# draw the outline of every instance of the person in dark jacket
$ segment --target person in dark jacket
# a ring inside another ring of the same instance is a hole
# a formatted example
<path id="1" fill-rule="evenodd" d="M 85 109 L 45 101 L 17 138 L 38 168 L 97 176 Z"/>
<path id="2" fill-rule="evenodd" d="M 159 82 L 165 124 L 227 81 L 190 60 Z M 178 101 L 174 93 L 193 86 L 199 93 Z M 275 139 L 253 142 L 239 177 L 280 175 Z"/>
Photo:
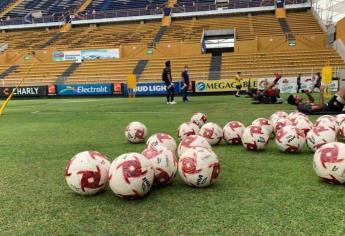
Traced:
<path id="1" fill-rule="evenodd" d="M 321 85 L 322 78 L 320 73 L 319 71 L 316 75 L 316 82 L 312 91 L 316 88 L 320 89 Z"/>
<path id="2" fill-rule="evenodd" d="M 184 69 L 182 73 L 182 88 L 183 102 L 189 102 L 188 97 L 187 99 L 188 91 L 189 83 L 189 79 L 188 66 L 186 65 L 185 64 Z"/>
<path id="3" fill-rule="evenodd" d="M 171 63 L 170 61 L 166 61 L 165 63 L 165 67 L 163 70 L 162 76 L 162 80 L 165 82 L 167 93 L 166 98 L 167 96 L 167 104 L 176 104 L 176 102 L 174 100 L 174 84 L 172 83 L 171 68 Z"/>
<path id="4" fill-rule="evenodd" d="M 297 93 L 299 93 L 301 89 L 301 74 L 299 74 L 297 78 Z"/>

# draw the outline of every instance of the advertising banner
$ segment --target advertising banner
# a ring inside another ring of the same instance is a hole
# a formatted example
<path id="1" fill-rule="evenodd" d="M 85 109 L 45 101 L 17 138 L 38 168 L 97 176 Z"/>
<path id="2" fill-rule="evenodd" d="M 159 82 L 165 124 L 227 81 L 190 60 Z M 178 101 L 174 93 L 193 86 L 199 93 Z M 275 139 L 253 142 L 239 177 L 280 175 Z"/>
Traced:
<path id="1" fill-rule="evenodd" d="M 120 57 L 120 53 L 119 49 L 97 49 L 93 50 L 82 50 L 81 53 L 82 60 L 90 60 L 107 59 L 119 59 Z"/>
<path id="2" fill-rule="evenodd" d="M 157 95 L 165 95 L 166 93 L 166 88 L 165 83 L 162 83 L 158 82 L 156 83 L 137 83 L 137 87 L 134 90 L 137 96 Z M 174 86 L 175 94 L 179 94 L 181 91 L 180 83 L 176 82 L 175 81 Z M 128 94 L 127 83 L 124 87 L 124 95 L 127 96 L 128 96 Z"/>
<path id="3" fill-rule="evenodd" d="M 221 80 L 204 80 L 196 81 L 195 84 L 195 92 L 199 93 L 208 92 L 223 92 L 236 91 L 236 88 L 235 79 L 223 79 Z M 242 90 L 244 90 L 248 89 L 249 83 L 249 79 L 243 79 L 242 82 Z"/>
<path id="4" fill-rule="evenodd" d="M 111 95 L 112 93 L 112 85 L 110 84 L 72 84 L 70 85 L 57 85 L 56 88 L 56 92 L 58 96 L 69 96 L 88 95 Z"/>
<path id="5" fill-rule="evenodd" d="M 46 96 L 47 94 L 47 86 L 27 86 L 23 87 L 19 87 L 14 94 L 15 97 L 35 97 Z M 0 97 L 5 97 L 9 96 L 15 87 L 1 87 L 0 90 Z"/>
<path id="6" fill-rule="evenodd" d="M 56 61 L 80 61 L 81 59 L 81 51 L 63 51 L 59 52 L 54 52 L 53 55 L 53 60 Z"/>
<path id="7" fill-rule="evenodd" d="M 53 60 L 56 61 L 78 61 L 85 60 L 114 59 L 119 59 L 120 57 L 120 53 L 119 49 L 94 49 L 96 50 L 91 50 L 71 51 L 62 51 L 54 52 L 53 55 Z"/>

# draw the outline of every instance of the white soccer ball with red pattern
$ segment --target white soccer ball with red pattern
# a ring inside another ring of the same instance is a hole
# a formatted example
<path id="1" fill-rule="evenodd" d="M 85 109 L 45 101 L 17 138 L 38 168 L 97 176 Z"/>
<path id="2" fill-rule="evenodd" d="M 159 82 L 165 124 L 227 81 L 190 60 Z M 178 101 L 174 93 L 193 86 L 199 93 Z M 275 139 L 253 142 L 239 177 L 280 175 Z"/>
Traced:
<path id="1" fill-rule="evenodd" d="M 110 162 L 106 156 L 96 151 L 85 151 L 78 154 L 71 159 L 68 163 L 65 169 L 65 178 L 68 185 L 73 191 L 79 194 L 84 195 L 93 195 L 101 191 L 106 187 L 108 180 L 108 174 L 110 166 Z"/>
<path id="2" fill-rule="evenodd" d="M 278 119 L 283 118 L 287 118 L 288 116 L 288 114 L 286 112 L 282 111 L 278 111 L 274 113 L 270 116 L 270 120 L 273 126 L 274 124 Z"/>
<path id="3" fill-rule="evenodd" d="M 213 145 L 218 145 L 221 141 L 223 137 L 223 132 L 220 126 L 215 123 L 211 122 L 209 122 L 207 123 L 201 127 L 200 131 L 200 135 L 205 138 L 209 143 L 210 145 L 215 146 Z"/>
<path id="4" fill-rule="evenodd" d="M 146 148 L 150 147 L 151 146 L 155 147 L 158 146 L 162 146 L 174 152 L 176 151 L 177 146 L 176 142 L 173 137 L 168 134 L 164 133 L 158 133 L 153 135 L 147 140 L 146 144 Z"/>
<path id="5" fill-rule="evenodd" d="M 306 136 L 307 134 L 312 128 L 313 127 L 313 123 L 308 119 L 304 118 L 293 118 L 291 119 L 290 119 L 292 127 L 293 126 L 294 126 L 299 129 L 303 131 Z"/>
<path id="6" fill-rule="evenodd" d="M 266 130 L 269 135 L 273 132 L 273 126 L 270 120 L 269 120 L 265 118 L 259 118 L 255 120 L 252 123 L 253 126 L 260 126 Z"/>
<path id="7" fill-rule="evenodd" d="M 230 144 L 241 144 L 242 142 L 241 140 L 243 132 L 244 132 L 245 128 L 245 127 L 241 122 L 235 121 L 230 121 L 224 126 L 223 131 L 223 138 Z"/>
<path id="8" fill-rule="evenodd" d="M 336 133 L 331 129 L 327 127 L 323 126 L 315 126 L 308 132 L 307 137 L 307 143 L 310 149 L 314 151 L 315 151 L 319 148 L 325 144 L 336 141 Z"/>
<path id="9" fill-rule="evenodd" d="M 339 114 L 335 116 L 336 121 L 339 126 L 345 121 L 345 114 Z"/>
<path id="10" fill-rule="evenodd" d="M 339 126 L 339 135 L 343 138 L 345 138 L 345 122 L 342 122 Z"/>
<path id="11" fill-rule="evenodd" d="M 148 132 L 146 126 L 140 122 L 134 121 L 136 122 L 132 122 L 129 124 L 128 125 L 125 130 L 125 135 L 127 139 L 130 143 L 139 143 L 144 141 L 147 136 Z"/>
<path id="12" fill-rule="evenodd" d="M 158 186 L 163 186 L 167 185 L 172 182 L 172 181 L 175 177 L 177 173 L 177 160 L 174 152 L 173 152 L 162 146 L 159 146 L 155 147 L 150 147 L 144 150 L 142 153 L 151 163 L 154 168 L 154 184 Z"/>
<path id="13" fill-rule="evenodd" d="M 333 183 L 341 184 L 345 183 L 345 144 L 337 142 L 332 142 L 334 143 L 329 143 L 324 145 L 315 152 L 314 157 L 313 163 L 313 167 L 317 175 L 324 180 L 328 182 Z"/>
<path id="14" fill-rule="evenodd" d="M 212 184 L 217 178 L 220 172 L 220 167 L 218 159 L 216 155 L 213 151 L 204 148 L 198 147 L 194 147 L 189 149 L 180 157 L 178 167 L 179 174 L 182 180 L 188 185 L 195 187 L 206 187 Z"/>
<path id="15" fill-rule="evenodd" d="M 194 123 L 200 128 L 207 122 L 207 118 L 205 114 L 201 113 L 195 113 L 191 118 L 190 122 L 191 121 L 193 123 Z"/>
<path id="16" fill-rule="evenodd" d="M 246 128 L 242 136 L 242 143 L 244 147 L 248 150 L 253 151 L 257 151 L 264 150 L 269 140 L 269 135 L 266 131 L 266 130 L 259 126 L 253 126 L 251 125 Z"/>
<path id="17" fill-rule="evenodd" d="M 333 116 L 327 115 L 323 116 L 322 116 L 317 119 L 314 126 L 325 126 L 330 128 L 337 134 L 339 131 L 339 126 L 336 121 L 336 120 Z"/>
<path id="18" fill-rule="evenodd" d="M 192 135 L 185 137 L 180 143 L 178 147 L 178 156 L 180 157 L 184 152 L 193 147 L 200 147 L 205 148 L 209 150 L 212 150 L 212 148 L 208 141 L 203 137 L 199 135 Z"/>
<path id="19" fill-rule="evenodd" d="M 290 119 L 297 118 L 295 117 L 300 118 L 307 118 L 309 117 L 305 114 L 297 111 L 293 112 L 291 112 L 288 116 L 287 118 Z"/>
<path id="20" fill-rule="evenodd" d="M 301 151 L 306 142 L 306 137 L 303 131 L 293 126 L 285 126 L 277 131 L 275 139 L 275 142 L 277 146 L 281 151 L 289 153 L 296 153 Z"/>
<path id="21" fill-rule="evenodd" d="M 286 126 L 288 126 L 292 125 L 291 121 L 287 118 L 281 118 L 277 120 L 274 125 L 274 131 L 275 133 L 280 129 Z"/>
<path id="22" fill-rule="evenodd" d="M 198 126 L 195 124 L 191 122 L 186 122 L 188 123 L 183 123 L 179 126 L 178 131 L 178 138 L 181 139 L 182 139 L 190 135 L 196 135 L 198 134 L 200 130 Z"/>
<path id="23" fill-rule="evenodd" d="M 116 158 L 112 163 L 110 167 L 109 174 L 109 185 L 112 191 L 118 196 L 124 198 L 138 198 L 143 196 L 147 194 L 150 190 L 153 184 L 154 178 L 154 169 L 150 161 L 146 157 L 141 154 L 137 153 L 126 153 Z"/>

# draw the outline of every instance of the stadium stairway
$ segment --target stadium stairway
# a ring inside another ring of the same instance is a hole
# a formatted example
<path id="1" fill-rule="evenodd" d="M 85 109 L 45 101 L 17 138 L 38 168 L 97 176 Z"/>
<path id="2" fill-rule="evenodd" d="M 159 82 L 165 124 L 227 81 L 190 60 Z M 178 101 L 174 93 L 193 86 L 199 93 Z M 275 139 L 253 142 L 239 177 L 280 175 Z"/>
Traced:
<path id="1" fill-rule="evenodd" d="M 42 45 L 42 49 L 50 46 L 55 42 L 59 40 L 62 34 L 61 32 L 58 32 L 54 34 L 47 42 Z"/>
<path id="2" fill-rule="evenodd" d="M 284 33 L 284 34 L 288 36 L 288 39 L 294 39 L 294 37 L 292 33 L 288 24 L 288 23 L 285 18 L 280 18 L 278 19 L 279 23 L 279 24 L 281 28 Z"/>
<path id="3" fill-rule="evenodd" d="M 168 27 L 166 26 L 161 26 L 159 30 L 155 36 L 153 40 L 154 43 L 159 43 L 163 37 L 165 33 L 168 29 Z"/>
<path id="4" fill-rule="evenodd" d="M 6 8 L 0 13 L 0 17 L 2 17 L 9 13 L 10 12 L 25 0 L 18 0 L 6 6 Z"/>
<path id="5" fill-rule="evenodd" d="M 77 14 L 86 10 L 88 7 L 93 1 L 94 0 L 84 0 L 84 2 L 82 2 L 82 3 L 79 7 L 76 12 Z"/>
<path id="6" fill-rule="evenodd" d="M 148 63 L 148 60 L 139 60 L 133 71 L 133 74 L 135 74 L 137 78 L 137 79 L 141 79 L 140 78 Z"/>
<path id="7" fill-rule="evenodd" d="M 11 66 L 3 72 L 0 74 L 0 79 L 4 79 L 9 75 L 15 71 L 16 71 L 18 67 L 17 65 L 13 65 Z"/>
<path id="8" fill-rule="evenodd" d="M 64 83 L 79 67 L 81 63 L 72 63 L 63 73 L 62 75 L 57 78 L 56 83 L 57 84 L 64 84 Z"/>
<path id="9" fill-rule="evenodd" d="M 210 63 L 209 75 L 209 79 L 213 80 L 217 80 L 220 79 L 220 76 L 222 68 L 222 54 L 221 52 L 219 53 L 212 53 L 212 55 Z"/>

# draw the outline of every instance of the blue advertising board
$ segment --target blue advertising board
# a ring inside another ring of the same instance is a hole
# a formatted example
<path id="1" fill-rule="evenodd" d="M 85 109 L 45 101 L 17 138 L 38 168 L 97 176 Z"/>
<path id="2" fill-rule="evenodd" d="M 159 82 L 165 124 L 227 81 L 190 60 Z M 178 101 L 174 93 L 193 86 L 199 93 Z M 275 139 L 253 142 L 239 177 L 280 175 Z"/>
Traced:
<path id="1" fill-rule="evenodd" d="M 165 95 L 166 93 L 166 87 L 165 83 L 161 82 L 157 82 L 155 83 L 137 83 L 137 87 L 135 90 L 137 96 L 157 95 Z M 179 82 L 175 82 L 174 85 L 175 94 L 177 94 L 181 92 L 181 87 Z M 124 87 L 124 95 L 127 96 L 128 96 L 128 94 L 127 83 Z"/>
<path id="2" fill-rule="evenodd" d="M 62 96 L 68 96 L 89 95 L 111 95 L 112 93 L 112 85 L 110 84 L 71 84 L 67 85 L 58 85 L 56 86 L 57 90 L 57 95 Z"/>

